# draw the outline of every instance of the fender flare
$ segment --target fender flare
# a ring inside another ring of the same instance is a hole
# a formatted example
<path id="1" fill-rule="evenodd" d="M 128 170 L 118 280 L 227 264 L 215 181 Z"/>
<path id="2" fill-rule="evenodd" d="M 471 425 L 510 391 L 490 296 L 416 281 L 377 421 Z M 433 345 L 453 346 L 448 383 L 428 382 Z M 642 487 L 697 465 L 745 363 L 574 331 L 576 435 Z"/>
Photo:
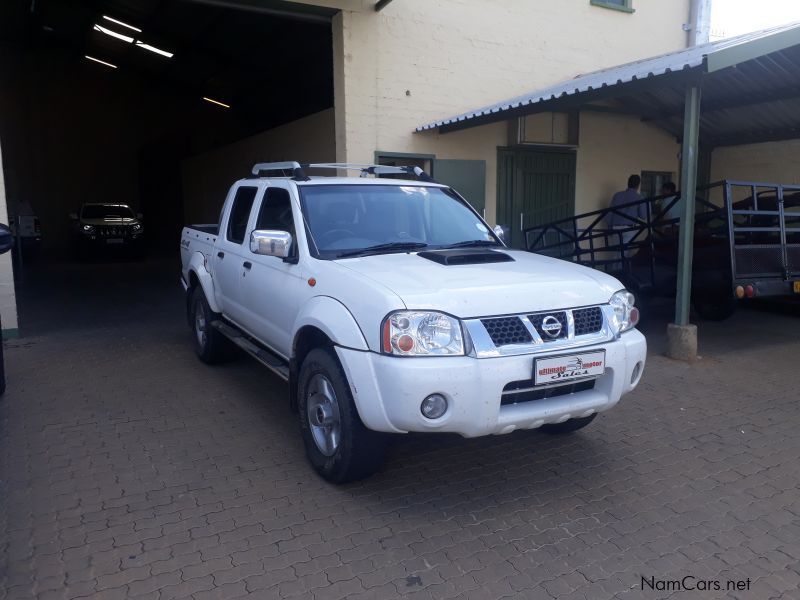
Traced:
<path id="1" fill-rule="evenodd" d="M 312 326 L 320 330 L 336 345 L 358 350 L 368 351 L 369 347 L 363 334 L 357 322 L 351 312 L 340 301 L 328 296 L 315 296 L 304 305 L 298 314 L 294 326 L 295 337 L 302 328 Z"/>
<path id="2" fill-rule="evenodd" d="M 221 308 L 218 304 L 214 292 L 214 283 L 212 278 L 206 267 L 206 260 L 204 256 L 201 252 L 194 252 L 189 261 L 188 270 L 189 274 L 194 274 L 197 278 L 211 310 L 217 313 L 222 313 Z"/>

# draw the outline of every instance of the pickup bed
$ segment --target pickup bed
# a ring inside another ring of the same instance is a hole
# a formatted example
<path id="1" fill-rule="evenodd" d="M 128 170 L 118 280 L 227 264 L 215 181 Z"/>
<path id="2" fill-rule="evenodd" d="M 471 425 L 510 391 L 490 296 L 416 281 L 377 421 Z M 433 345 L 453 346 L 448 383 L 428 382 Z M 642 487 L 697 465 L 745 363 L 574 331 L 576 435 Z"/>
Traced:
<path id="1" fill-rule="evenodd" d="M 308 459 L 321 476 L 337 484 L 368 476 L 380 467 L 387 433 L 452 432 L 471 437 L 538 428 L 557 434 L 581 429 L 637 386 L 644 368 L 647 342 L 635 326 L 639 318 L 633 297 L 614 277 L 585 267 L 523 251 L 510 250 L 461 196 L 415 169 L 357 165 L 300 165 L 296 163 L 256 164 L 252 176 L 234 183 L 223 206 L 221 224 L 186 226 L 181 239 L 182 283 L 186 293 L 187 315 L 196 352 L 208 364 L 228 358 L 232 347 L 239 347 L 289 383 L 290 405 L 297 412 Z M 362 176 L 307 178 L 304 168 L 356 169 Z M 382 178 L 393 173 L 418 180 Z"/>

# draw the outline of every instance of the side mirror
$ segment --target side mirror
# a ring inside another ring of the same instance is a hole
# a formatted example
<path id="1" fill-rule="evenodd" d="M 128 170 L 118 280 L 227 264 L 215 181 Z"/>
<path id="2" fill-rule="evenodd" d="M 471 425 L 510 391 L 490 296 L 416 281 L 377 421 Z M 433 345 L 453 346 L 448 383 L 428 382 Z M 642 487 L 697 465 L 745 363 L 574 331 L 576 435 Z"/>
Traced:
<path id="1" fill-rule="evenodd" d="M 256 254 L 286 258 L 290 256 L 293 239 L 291 234 L 285 231 L 269 230 L 256 230 L 251 233 L 250 240 L 250 251 Z"/>
<path id="2" fill-rule="evenodd" d="M 72 220 L 78 220 L 78 215 L 76 212 L 72 212 L 70 213 L 69 214 L 69 218 Z"/>
<path id="3" fill-rule="evenodd" d="M 493 231 L 498 238 L 504 243 L 507 243 L 507 232 L 506 228 L 500 225 L 496 225 L 493 229 Z"/>
<path id="4" fill-rule="evenodd" d="M 7 252 L 12 249 L 14 243 L 12 234 L 11 230 L 8 225 L 4 224 L 0 224 L 0 254 L 3 254 Z"/>

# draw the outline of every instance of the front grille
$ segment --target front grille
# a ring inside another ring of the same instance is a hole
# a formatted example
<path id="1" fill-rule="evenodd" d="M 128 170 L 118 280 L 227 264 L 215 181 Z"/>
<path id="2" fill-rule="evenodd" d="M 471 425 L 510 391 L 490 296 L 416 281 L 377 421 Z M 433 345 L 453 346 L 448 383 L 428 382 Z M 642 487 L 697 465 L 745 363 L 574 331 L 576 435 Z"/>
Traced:
<path id="1" fill-rule="evenodd" d="M 540 313 L 527 316 L 530 321 L 544 342 L 568 338 L 568 330 L 566 313 L 562 311 L 561 312 L 545 313 Z M 562 325 L 556 336 L 553 331 L 547 332 L 543 327 L 544 321 L 549 316 L 553 317 Z"/>
<path id="2" fill-rule="evenodd" d="M 594 389 L 596 380 L 592 379 L 566 385 L 554 386 L 548 386 L 530 389 L 534 387 L 534 381 L 530 380 L 518 381 L 507 384 L 504 388 L 501 398 L 501 405 L 509 405 L 563 396 L 579 392 Z"/>
<path id="3" fill-rule="evenodd" d="M 501 318 L 484 319 L 481 321 L 488 333 L 494 345 L 498 347 L 511 344 L 524 344 L 532 342 L 532 338 L 519 317 L 505 317 Z"/>
<path id="4" fill-rule="evenodd" d="M 600 307 L 591 307 L 589 308 L 577 309 L 573 311 L 575 331 L 576 336 L 584 335 L 599 332 L 602 328 L 603 317 Z"/>

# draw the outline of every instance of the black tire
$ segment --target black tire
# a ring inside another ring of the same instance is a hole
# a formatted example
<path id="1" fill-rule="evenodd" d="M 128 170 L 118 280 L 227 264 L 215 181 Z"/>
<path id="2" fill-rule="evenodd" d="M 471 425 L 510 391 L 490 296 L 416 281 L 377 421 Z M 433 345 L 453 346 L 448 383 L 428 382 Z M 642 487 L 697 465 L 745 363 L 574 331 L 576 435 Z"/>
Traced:
<path id="1" fill-rule="evenodd" d="M 737 301 L 732 294 L 724 294 L 709 292 L 698 292 L 693 299 L 693 305 L 695 310 L 700 317 L 706 320 L 715 321 L 722 321 L 728 318 L 735 312 L 737 305 Z"/>
<path id="2" fill-rule="evenodd" d="M 300 368 L 297 387 L 298 408 L 302 436 L 309 461 L 320 476 L 331 483 L 340 484 L 365 478 L 376 472 L 383 463 L 386 443 L 385 436 L 366 428 L 358 415 L 346 377 L 335 354 L 330 349 L 316 348 L 307 355 Z M 326 406 L 335 405 L 335 415 L 328 426 L 320 425 L 321 414 L 314 408 L 320 409 L 320 398 L 326 397 L 318 387 L 325 381 L 333 390 L 333 403 L 327 402 Z M 315 436 L 329 437 L 338 425 L 338 441 L 327 448 L 328 452 L 324 452 Z M 310 421 L 316 417 L 316 424 Z M 309 405 L 313 415 L 309 415 Z"/>
<path id="3" fill-rule="evenodd" d="M 549 434 L 567 434 L 581 429 L 587 426 L 597 417 L 597 412 L 587 417 L 570 419 L 562 423 L 557 423 L 542 425 L 541 430 Z"/>
<path id="4" fill-rule="evenodd" d="M 211 310 L 201 287 L 197 285 L 192 291 L 189 306 L 189 320 L 192 333 L 193 344 L 198 357 L 207 364 L 215 364 L 223 361 L 230 356 L 230 341 L 211 325 L 212 322 L 220 319 L 220 315 Z M 201 324 L 201 317 L 204 331 L 199 331 Z"/>

